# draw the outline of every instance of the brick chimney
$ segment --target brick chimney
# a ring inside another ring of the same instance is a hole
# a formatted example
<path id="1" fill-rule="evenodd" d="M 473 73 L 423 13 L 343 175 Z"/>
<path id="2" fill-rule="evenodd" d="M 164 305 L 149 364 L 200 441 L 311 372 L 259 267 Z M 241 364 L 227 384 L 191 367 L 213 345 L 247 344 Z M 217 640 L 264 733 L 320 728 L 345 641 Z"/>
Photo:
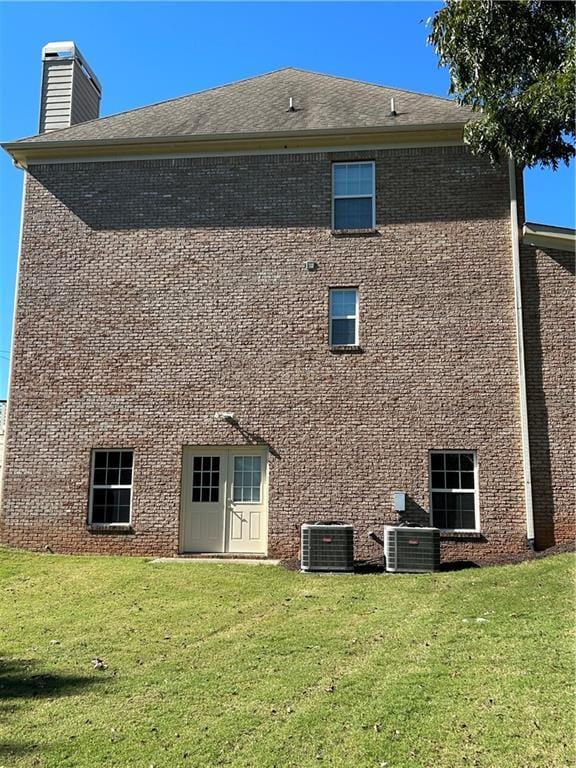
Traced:
<path id="1" fill-rule="evenodd" d="M 99 117 L 101 90 L 100 83 L 73 41 L 49 43 L 42 48 L 42 81 L 40 119 L 39 129 L 41 133 L 64 128 Z"/>

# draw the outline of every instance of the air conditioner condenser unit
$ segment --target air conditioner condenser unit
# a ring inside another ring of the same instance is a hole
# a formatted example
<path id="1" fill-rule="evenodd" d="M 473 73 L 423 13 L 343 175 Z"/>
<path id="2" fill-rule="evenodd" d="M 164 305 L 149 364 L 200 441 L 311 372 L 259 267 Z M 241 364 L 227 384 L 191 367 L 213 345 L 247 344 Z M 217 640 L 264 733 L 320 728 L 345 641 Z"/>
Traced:
<path id="1" fill-rule="evenodd" d="M 436 528 L 411 527 L 406 526 L 384 526 L 384 552 L 387 572 L 431 572 L 438 571 L 440 567 L 440 531 Z"/>
<path id="2" fill-rule="evenodd" d="M 331 571 L 350 572 L 354 570 L 353 536 L 353 525 L 336 522 L 314 522 L 301 525 L 301 570 L 306 572 L 313 571 Z"/>

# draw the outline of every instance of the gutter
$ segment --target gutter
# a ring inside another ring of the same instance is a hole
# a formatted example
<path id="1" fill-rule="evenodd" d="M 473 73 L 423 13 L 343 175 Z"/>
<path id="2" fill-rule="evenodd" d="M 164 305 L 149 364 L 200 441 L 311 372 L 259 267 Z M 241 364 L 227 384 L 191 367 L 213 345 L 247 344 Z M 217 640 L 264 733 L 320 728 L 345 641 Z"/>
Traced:
<path id="1" fill-rule="evenodd" d="M 376 126 L 365 128 L 314 129 L 294 131 L 269 131 L 242 133 L 230 133 L 114 138 L 102 139 L 24 140 L 0 143 L 1 147 L 10 154 L 16 163 L 25 166 L 28 160 L 49 156 L 82 156 L 98 154 L 107 149 L 137 154 L 153 150 L 166 152 L 200 150 L 205 146 L 232 145 L 240 150 L 253 148 L 280 147 L 287 149 L 296 146 L 317 146 L 321 143 L 330 145 L 336 137 L 347 143 L 356 140 L 368 144 L 377 138 L 393 141 L 411 134 L 430 134 L 431 139 L 442 138 L 442 134 L 449 134 L 451 138 L 462 140 L 462 132 L 466 121 L 448 123 Z"/>
<path id="2" fill-rule="evenodd" d="M 510 198 L 511 234 L 516 330 L 516 345 L 518 368 L 522 451 L 526 518 L 526 531 L 528 546 L 533 550 L 535 546 L 535 537 L 531 473 L 531 465 L 526 384 L 524 341 L 520 263 L 520 238 L 518 222 L 518 207 L 517 203 L 516 170 L 514 160 L 509 156 L 508 163 Z"/>
<path id="3" fill-rule="evenodd" d="M 523 228 L 523 235 L 522 242 L 527 245 L 545 249 L 551 248 L 557 250 L 572 252 L 576 251 L 576 231 L 571 228 L 560 227 L 526 222 Z"/>

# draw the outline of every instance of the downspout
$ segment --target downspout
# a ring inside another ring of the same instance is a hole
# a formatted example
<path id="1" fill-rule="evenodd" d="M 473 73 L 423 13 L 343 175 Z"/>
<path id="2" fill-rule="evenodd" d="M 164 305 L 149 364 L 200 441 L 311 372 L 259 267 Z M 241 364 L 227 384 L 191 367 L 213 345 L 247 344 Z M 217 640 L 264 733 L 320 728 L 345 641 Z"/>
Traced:
<path id="1" fill-rule="evenodd" d="M 514 160 L 509 156 L 508 163 L 510 198 L 511 232 L 516 331 L 516 345 L 519 381 L 520 415 L 526 520 L 527 542 L 531 550 L 535 549 L 535 541 L 530 452 L 525 363 L 520 261 L 516 171 Z"/>

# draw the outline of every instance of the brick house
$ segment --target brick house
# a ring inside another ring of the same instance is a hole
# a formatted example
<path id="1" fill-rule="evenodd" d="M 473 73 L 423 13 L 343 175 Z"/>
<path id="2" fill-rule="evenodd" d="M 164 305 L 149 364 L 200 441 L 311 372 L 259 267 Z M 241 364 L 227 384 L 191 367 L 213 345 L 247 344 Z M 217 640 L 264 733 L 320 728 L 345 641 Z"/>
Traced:
<path id="1" fill-rule="evenodd" d="M 406 492 L 405 518 L 442 528 L 442 558 L 482 560 L 574 538 L 573 387 L 574 351 L 574 235 L 572 231 L 523 223 L 522 175 L 510 163 L 495 167 L 469 154 L 461 138 L 469 113 L 448 100 L 290 68 L 98 120 L 100 84 L 75 47 L 57 56 L 57 44 L 45 48 L 40 135 L 3 145 L 26 175 L 0 538 L 10 545 L 57 551 L 162 555 L 201 552 L 255 553 L 286 557 L 298 554 L 300 523 L 314 519 L 340 519 L 354 524 L 356 557 L 374 557 L 382 552 L 367 534 L 394 520 L 393 492 Z"/>

